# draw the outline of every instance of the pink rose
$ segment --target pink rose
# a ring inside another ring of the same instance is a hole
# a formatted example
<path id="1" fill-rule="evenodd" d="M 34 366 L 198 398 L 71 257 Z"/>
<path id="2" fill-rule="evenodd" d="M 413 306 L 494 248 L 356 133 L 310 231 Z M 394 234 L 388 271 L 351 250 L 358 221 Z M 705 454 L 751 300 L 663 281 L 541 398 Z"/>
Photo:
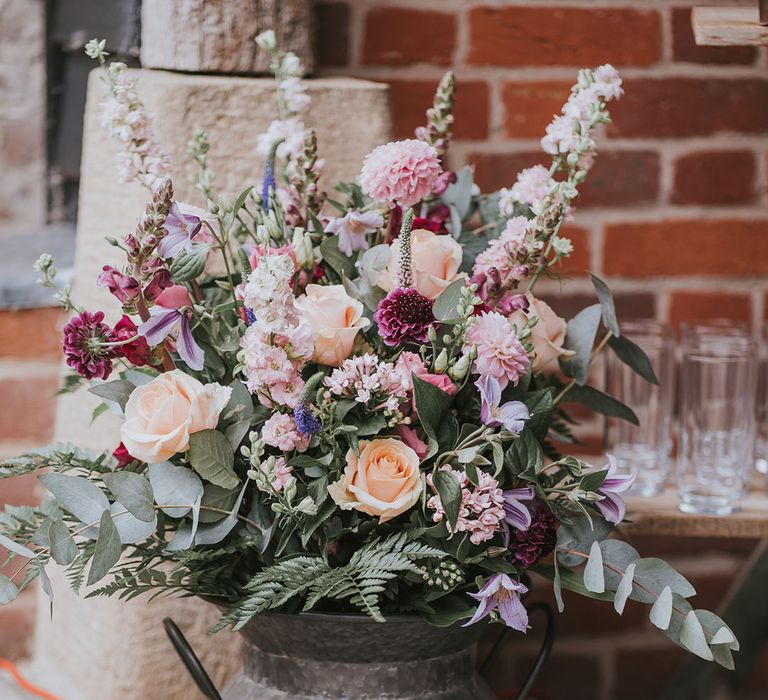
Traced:
<path id="1" fill-rule="evenodd" d="M 463 274 L 458 272 L 462 261 L 462 248 L 450 235 L 438 235 L 426 229 L 415 229 L 411 235 L 411 251 L 413 278 L 413 287 L 427 298 L 434 299 L 447 287 Z M 390 248 L 390 258 L 387 266 L 380 276 L 378 283 L 380 287 L 386 291 L 393 289 L 396 283 L 400 257 L 399 248 L 396 241 Z"/>
<path id="2" fill-rule="evenodd" d="M 456 395 L 457 388 L 453 381 L 445 374 L 437 374 L 429 373 L 421 357 L 415 353 L 408 351 L 403 351 L 396 362 L 396 367 L 402 378 L 403 386 L 409 391 L 413 390 L 412 374 L 414 374 L 420 379 L 429 383 L 450 395 Z M 413 410 L 416 411 L 415 400 L 414 396 L 413 405 Z"/>
<path id="3" fill-rule="evenodd" d="M 357 333 L 369 324 L 368 320 L 363 315 L 363 304 L 348 295 L 342 284 L 325 286 L 309 284 L 304 295 L 296 299 L 295 307 L 306 321 L 311 325 L 315 335 L 315 345 L 313 359 L 320 364 L 337 367 L 351 354 Z"/>
<path id="4" fill-rule="evenodd" d="M 359 440 L 360 456 L 351 449 L 346 453 L 347 465 L 341 480 L 329 486 L 328 491 L 334 501 L 344 510 L 355 509 L 372 516 L 378 516 L 381 524 L 410 509 L 417 503 L 423 488 L 420 476 L 418 454 L 411 448 L 393 437 L 370 440 Z"/>
<path id="5" fill-rule="evenodd" d="M 185 452 L 189 447 L 190 435 L 201 430 L 214 429 L 218 422 L 219 415 L 229 401 L 232 389 L 213 383 L 205 385 L 180 370 L 174 370 L 160 375 L 151 381 L 134 389 L 125 406 L 125 421 L 121 428 L 121 440 L 128 453 L 134 457 L 151 464 L 164 461 L 176 454 Z"/>
<path id="6" fill-rule="evenodd" d="M 557 315 L 547 303 L 527 294 L 529 305 L 527 312 L 520 310 L 516 311 L 508 318 L 521 330 L 531 318 L 538 318 L 537 324 L 532 328 L 532 340 L 534 348 L 534 357 L 532 363 L 533 372 L 538 373 L 545 369 L 554 369 L 557 357 L 573 355 L 573 351 L 568 350 L 563 347 L 566 333 L 566 321 Z"/>

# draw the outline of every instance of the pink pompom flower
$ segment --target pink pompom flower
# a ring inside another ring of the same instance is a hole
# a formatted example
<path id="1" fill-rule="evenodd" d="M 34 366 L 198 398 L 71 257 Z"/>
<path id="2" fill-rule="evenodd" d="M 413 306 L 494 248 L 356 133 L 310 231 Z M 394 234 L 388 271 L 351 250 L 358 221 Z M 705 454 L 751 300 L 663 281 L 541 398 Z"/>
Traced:
<path id="1" fill-rule="evenodd" d="M 397 204 L 404 207 L 412 207 L 433 191 L 436 181 L 442 170 L 436 149 L 420 140 L 411 139 L 387 143 L 376 148 L 365 158 L 360 176 L 360 183 L 364 191 L 378 203 L 393 206 Z"/>

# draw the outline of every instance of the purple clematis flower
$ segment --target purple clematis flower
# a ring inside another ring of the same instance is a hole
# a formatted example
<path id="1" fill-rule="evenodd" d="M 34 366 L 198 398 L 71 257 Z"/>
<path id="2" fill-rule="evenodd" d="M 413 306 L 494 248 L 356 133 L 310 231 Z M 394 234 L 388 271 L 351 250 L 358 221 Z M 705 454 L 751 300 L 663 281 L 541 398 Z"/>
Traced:
<path id="1" fill-rule="evenodd" d="M 199 216 L 182 213 L 177 203 L 172 201 L 165 223 L 163 227 L 167 233 L 159 242 L 157 250 L 163 258 L 175 258 L 182 250 L 191 248 L 192 240 L 198 233 L 203 225 Z"/>
<path id="2" fill-rule="evenodd" d="M 384 225 L 383 215 L 376 211 L 361 212 L 357 211 L 349 211 L 343 217 L 331 219 L 325 227 L 326 231 L 337 235 L 339 250 L 348 256 L 352 256 L 355 250 L 366 250 L 369 246 L 366 236 Z"/>
<path id="3" fill-rule="evenodd" d="M 532 521 L 530 510 L 522 501 L 530 501 L 534 499 L 534 491 L 532 487 L 511 489 L 503 491 L 504 507 L 505 516 L 504 521 L 505 525 L 513 527 L 518 530 L 526 531 L 530 526 Z M 509 533 L 507 528 L 505 535 L 505 546 L 508 546 Z"/>
<path id="4" fill-rule="evenodd" d="M 605 519 L 609 522 L 616 524 L 624 519 L 626 508 L 623 498 L 619 494 L 627 491 L 635 481 L 636 475 L 622 475 L 617 473 L 618 468 L 615 457 L 608 455 L 607 475 L 597 492 L 603 499 L 597 502 L 597 506 Z"/>
<path id="5" fill-rule="evenodd" d="M 496 377 L 485 375 L 474 383 L 480 392 L 481 402 L 481 420 L 484 425 L 491 427 L 501 426 L 512 433 L 519 433 L 523 430 L 524 422 L 530 418 L 530 414 L 526 405 L 519 401 L 511 401 L 500 405 L 502 389 Z"/>
<path id="6" fill-rule="evenodd" d="M 180 285 L 175 285 L 165 290 L 157 299 L 157 303 L 150 311 L 150 318 L 138 327 L 139 334 L 144 336 L 149 345 L 154 346 L 161 344 L 172 333 L 176 332 L 176 348 L 183 361 L 192 369 L 198 371 L 202 370 L 204 365 L 204 352 L 194 339 L 192 335 L 188 317 L 182 309 L 191 303 L 187 289 Z"/>
<path id="7" fill-rule="evenodd" d="M 472 618 L 462 626 L 469 626 L 488 616 L 493 610 L 497 609 L 499 614 L 506 625 L 518 631 L 525 632 L 528 627 L 528 614 L 520 599 L 520 594 L 526 593 L 528 589 L 521 583 L 513 580 L 506 574 L 501 573 L 492 575 L 478 593 L 469 595 L 480 602 Z"/>

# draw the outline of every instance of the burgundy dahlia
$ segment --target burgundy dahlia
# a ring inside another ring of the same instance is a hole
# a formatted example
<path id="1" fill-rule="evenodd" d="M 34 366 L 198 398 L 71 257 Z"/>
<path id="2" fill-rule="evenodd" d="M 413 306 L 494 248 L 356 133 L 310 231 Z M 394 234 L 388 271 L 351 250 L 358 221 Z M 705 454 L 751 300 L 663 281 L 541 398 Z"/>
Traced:
<path id="1" fill-rule="evenodd" d="M 395 288 L 381 301 L 374 315 L 374 319 L 378 325 L 380 335 L 387 346 L 395 346 L 407 342 L 423 343 L 427 341 L 429 328 L 436 322 L 432 311 L 433 302 L 413 288 Z"/>
<path id="2" fill-rule="evenodd" d="M 89 380 L 95 377 L 106 380 L 111 372 L 112 368 L 112 360 L 117 354 L 114 347 L 104 346 L 104 343 L 110 343 L 115 340 L 113 332 L 103 321 L 105 313 L 85 311 L 71 319 L 63 328 L 63 349 L 67 365 Z"/>
<path id="3" fill-rule="evenodd" d="M 531 524 L 527 530 L 513 530 L 509 549 L 520 563 L 527 568 L 532 566 L 553 551 L 556 543 L 558 521 L 553 512 L 544 503 L 536 502 L 529 506 L 532 518 Z"/>

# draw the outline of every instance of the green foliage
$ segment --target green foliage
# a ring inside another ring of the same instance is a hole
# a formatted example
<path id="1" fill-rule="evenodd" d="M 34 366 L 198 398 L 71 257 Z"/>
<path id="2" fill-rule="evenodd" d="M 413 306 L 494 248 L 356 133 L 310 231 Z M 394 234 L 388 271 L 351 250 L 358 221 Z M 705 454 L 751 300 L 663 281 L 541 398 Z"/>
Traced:
<path id="1" fill-rule="evenodd" d="M 207 481 L 223 488 L 231 489 L 237 487 L 240 481 L 233 469 L 234 461 L 234 455 L 231 444 L 224 434 L 216 430 L 207 429 L 194 433 L 190 436 L 188 458 L 193 469 L 203 478 Z"/>
<path id="2" fill-rule="evenodd" d="M 574 379 L 578 385 L 584 385 L 587 380 L 591 355 L 596 335 L 601 319 L 601 307 L 598 303 L 584 309 L 568 322 L 564 347 L 574 353 L 566 359 L 561 360 L 561 367 L 566 374 Z"/>
<path id="3" fill-rule="evenodd" d="M 4 478 L 33 473 L 41 469 L 46 469 L 58 472 L 78 470 L 85 474 L 102 473 L 110 470 L 114 461 L 110 453 L 106 452 L 100 454 L 85 450 L 66 443 L 58 443 L 51 446 L 31 451 L 21 456 L 8 459 L 0 462 L 0 478 Z"/>
<path id="4" fill-rule="evenodd" d="M 207 244 L 193 244 L 190 248 L 182 250 L 173 260 L 170 267 L 172 278 L 175 283 L 182 283 L 192 281 L 198 277 L 203 273 L 210 246 Z"/>

